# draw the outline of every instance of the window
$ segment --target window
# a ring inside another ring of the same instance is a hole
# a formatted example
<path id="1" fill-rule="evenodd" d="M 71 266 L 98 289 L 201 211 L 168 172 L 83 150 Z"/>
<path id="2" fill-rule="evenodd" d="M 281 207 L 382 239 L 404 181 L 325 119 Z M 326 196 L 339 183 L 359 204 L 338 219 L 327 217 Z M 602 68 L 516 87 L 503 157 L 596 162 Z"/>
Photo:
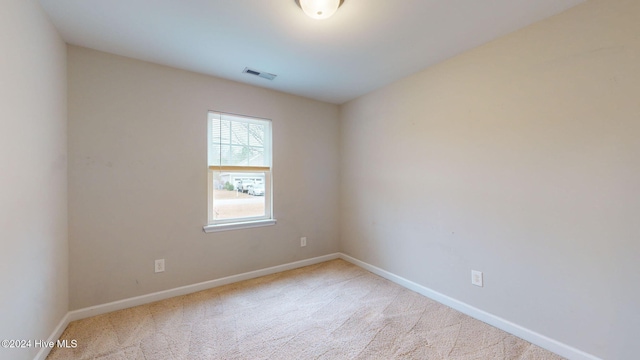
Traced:
<path id="1" fill-rule="evenodd" d="M 276 222 L 272 217 L 271 194 L 271 121 L 267 120 L 215 112 L 208 112 L 208 196 L 209 222 L 203 229 L 207 232 L 268 225 L 272 225 Z"/>

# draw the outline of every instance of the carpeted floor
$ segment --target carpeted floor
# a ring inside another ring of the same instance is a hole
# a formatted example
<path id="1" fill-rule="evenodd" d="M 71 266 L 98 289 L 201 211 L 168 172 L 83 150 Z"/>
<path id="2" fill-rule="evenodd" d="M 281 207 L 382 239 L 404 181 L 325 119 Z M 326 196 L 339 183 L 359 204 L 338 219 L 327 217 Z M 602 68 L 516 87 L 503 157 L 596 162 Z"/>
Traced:
<path id="1" fill-rule="evenodd" d="M 70 323 L 60 339 L 77 340 L 78 347 L 74 349 L 57 348 L 52 350 L 48 359 L 260 359 L 503 359 L 523 360 L 548 359 L 558 360 L 562 358 L 527 342 L 406 289 L 342 260 L 328 262 L 229 285 L 77 321 Z"/>

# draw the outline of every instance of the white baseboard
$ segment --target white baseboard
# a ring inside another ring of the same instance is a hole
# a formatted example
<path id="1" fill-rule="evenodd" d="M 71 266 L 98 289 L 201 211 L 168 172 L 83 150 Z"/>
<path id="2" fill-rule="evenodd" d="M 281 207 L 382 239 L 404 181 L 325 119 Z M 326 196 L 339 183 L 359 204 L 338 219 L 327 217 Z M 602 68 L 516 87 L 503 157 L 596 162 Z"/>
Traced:
<path id="1" fill-rule="evenodd" d="M 340 253 L 326 255 L 294 262 L 231 276 L 176 288 L 153 293 L 130 298 L 99 305 L 71 311 L 68 313 L 69 321 L 74 321 L 85 318 L 154 302 L 174 297 L 209 289 L 220 286 L 276 273 L 319 263 L 340 258 Z"/>
<path id="2" fill-rule="evenodd" d="M 61 320 L 47 340 L 48 343 L 55 342 L 58 340 L 70 322 L 69 317 L 69 313 L 67 313 Z M 52 348 L 44 346 L 40 348 L 40 351 L 36 355 L 34 359 L 37 360 L 45 360 L 49 354 Z"/>
<path id="3" fill-rule="evenodd" d="M 416 292 L 477 319 L 571 360 L 602 360 L 594 356 L 494 315 L 401 277 L 382 269 L 342 253 L 335 253 L 231 276 L 130 298 L 68 312 L 60 322 L 48 340 L 56 341 L 70 322 L 90 317 L 183 295 L 237 282 L 311 265 L 340 258 L 380 276 L 408 289 Z M 44 360 L 51 350 L 43 347 L 34 359 L 39 360 Z"/>
<path id="4" fill-rule="evenodd" d="M 408 289 L 418 293 L 481 321 L 521 338 L 542 348 L 546 349 L 571 360 L 602 360 L 597 357 L 550 338 L 504 319 L 479 309 L 460 301 L 401 277 L 380 268 L 364 262 L 345 254 L 340 253 L 340 258 L 380 276 Z"/>

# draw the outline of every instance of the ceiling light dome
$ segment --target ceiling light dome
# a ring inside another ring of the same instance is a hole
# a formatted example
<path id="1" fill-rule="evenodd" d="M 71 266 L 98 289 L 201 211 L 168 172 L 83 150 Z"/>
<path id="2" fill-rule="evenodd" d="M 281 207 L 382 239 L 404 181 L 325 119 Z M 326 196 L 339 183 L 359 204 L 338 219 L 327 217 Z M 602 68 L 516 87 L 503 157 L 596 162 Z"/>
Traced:
<path id="1" fill-rule="evenodd" d="M 331 17 L 337 10 L 342 4 L 344 0 L 295 0 L 296 2 L 309 17 L 316 19 L 325 19 Z"/>

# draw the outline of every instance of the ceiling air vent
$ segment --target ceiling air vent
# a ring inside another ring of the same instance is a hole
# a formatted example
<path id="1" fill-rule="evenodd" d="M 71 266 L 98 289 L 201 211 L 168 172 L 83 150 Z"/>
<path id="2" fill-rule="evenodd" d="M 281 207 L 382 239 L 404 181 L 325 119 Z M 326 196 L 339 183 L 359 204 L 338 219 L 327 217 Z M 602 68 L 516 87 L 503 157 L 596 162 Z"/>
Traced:
<path id="1" fill-rule="evenodd" d="M 272 80 L 277 76 L 277 75 L 265 72 L 259 71 L 245 67 L 243 71 L 243 73 L 245 73 L 257 76 L 265 79 Z"/>

